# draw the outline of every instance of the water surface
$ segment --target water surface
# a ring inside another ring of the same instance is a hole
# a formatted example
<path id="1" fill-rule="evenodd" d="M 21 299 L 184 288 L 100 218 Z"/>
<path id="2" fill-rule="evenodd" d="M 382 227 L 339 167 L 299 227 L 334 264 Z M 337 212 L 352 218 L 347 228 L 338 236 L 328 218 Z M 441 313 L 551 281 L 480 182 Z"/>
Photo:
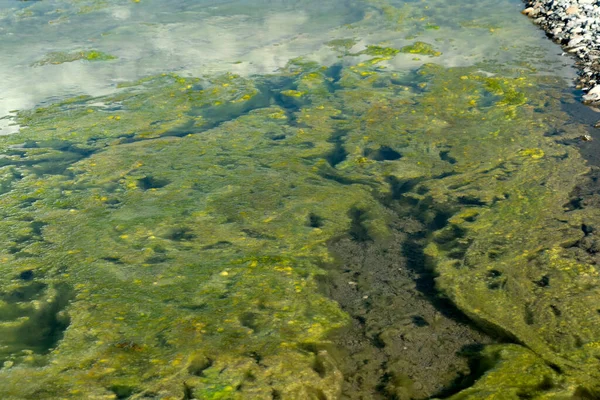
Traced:
<path id="1" fill-rule="evenodd" d="M 500 393 L 514 396 L 592 396 L 597 387 L 598 311 L 595 226 L 599 217 L 584 183 L 589 169 L 574 144 L 587 129 L 562 110 L 571 101 L 572 62 L 520 13 L 521 1 L 151 1 L 18 1 L 0 2 L 1 83 L 0 230 L 0 391 L 6 399 L 100 398 L 213 399 L 480 398 Z"/>

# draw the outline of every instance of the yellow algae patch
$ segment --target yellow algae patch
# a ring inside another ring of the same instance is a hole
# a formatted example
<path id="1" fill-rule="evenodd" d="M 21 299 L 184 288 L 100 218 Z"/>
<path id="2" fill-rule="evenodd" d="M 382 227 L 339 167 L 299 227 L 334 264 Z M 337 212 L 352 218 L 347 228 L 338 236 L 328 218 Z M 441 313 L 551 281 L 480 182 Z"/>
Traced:
<path id="1" fill-rule="evenodd" d="M 538 159 L 543 158 L 545 154 L 543 150 L 538 148 L 531 148 L 527 149 L 524 149 L 520 151 L 519 150 L 519 155 L 531 157 L 533 159 Z"/>

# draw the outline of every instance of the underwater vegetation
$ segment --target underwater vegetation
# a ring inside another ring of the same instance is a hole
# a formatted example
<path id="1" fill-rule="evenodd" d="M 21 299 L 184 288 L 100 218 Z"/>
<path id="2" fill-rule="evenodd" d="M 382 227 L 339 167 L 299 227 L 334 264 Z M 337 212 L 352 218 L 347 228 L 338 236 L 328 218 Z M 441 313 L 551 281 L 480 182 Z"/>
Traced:
<path id="1" fill-rule="evenodd" d="M 123 85 L 118 94 L 97 98 L 84 96 L 19 113 L 20 133 L 0 138 L 0 226 L 0 362 L 0 391 L 4 398 L 34 399 L 71 398 L 335 399 L 340 396 L 343 377 L 326 343 L 329 332 L 348 323 L 348 315 L 317 289 L 316 279 L 325 272 L 320 266 L 332 260 L 326 244 L 349 233 L 359 240 L 385 240 L 391 234 L 386 223 L 387 207 L 394 203 L 432 229 L 425 252 L 442 292 L 481 327 L 514 344 L 486 346 L 481 354 L 482 377 L 455 398 L 487 398 L 497 393 L 549 398 L 597 391 L 600 323 L 596 267 L 576 260 L 567 248 L 582 239 L 598 217 L 594 211 L 565 209 L 576 178 L 589 170 L 575 149 L 556 142 L 547 132 L 561 128 L 564 137 L 577 137 L 577 125 L 564 126 L 552 78 L 529 75 L 525 70 L 492 70 L 487 66 L 448 69 L 429 63 L 410 76 L 381 70 L 376 60 L 345 68 L 330 68 L 296 59 L 277 75 L 249 79 L 230 74 L 200 79 L 164 74 Z M 375 57 L 391 57 L 393 52 L 369 48 Z"/>
<path id="2" fill-rule="evenodd" d="M 50 64 L 60 64 L 79 60 L 94 61 L 102 61 L 113 60 L 117 58 L 117 57 L 95 50 L 88 50 L 84 51 L 81 51 L 69 53 L 59 52 L 54 52 L 48 53 L 45 57 L 38 61 L 32 64 L 32 66 L 40 66 Z"/>
<path id="3" fill-rule="evenodd" d="M 483 64 L 457 69 L 428 63 L 412 73 L 387 70 L 381 63 L 404 53 L 440 56 L 432 45 L 419 41 L 399 49 L 373 44 L 351 54 L 357 39 L 333 39 L 327 44 L 343 56 L 363 58 L 328 67 L 299 57 L 275 74 L 246 78 L 232 73 L 194 79 L 167 73 L 121 84 L 117 93 L 100 97 L 80 96 L 18 113 L 19 134 L 0 137 L 0 394 L 7 399 L 337 399 L 344 394 L 344 362 L 331 342 L 331 335 L 352 323 L 350 315 L 319 288 L 334 258 L 329 245 L 340 240 L 383 245 L 394 238 L 391 211 L 424 226 L 422 257 L 436 278 L 437 290 L 499 343 L 483 346 L 472 358 L 471 376 L 448 396 L 455 399 L 597 397 L 600 390 L 600 308 L 597 267 L 588 257 L 599 249 L 595 239 L 600 213 L 573 201 L 573 191 L 589 170 L 576 149 L 563 143 L 581 135 L 581 125 L 564 123 L 559 80 L 529 70 Z M 390 25 L 414 24 L 413 31 L 439 29 L 432 18 L 376 0 L 368 2 Z M 416 391 L 410 371 L 374 382 L 388 398 L 409 398 Z M 50 53 L 35 65 L 113 59 L 110 55 L 91 50 L 72 53 Z M 384 347 L 398 331 L 394 325 L 373 344 Z M 439 348 L 439 358 L 459 358 L 455 350 Z M 94 12 L 94 2 L 79 1 L 81 12 Z M 447 380 L 450 385 L 458 372 L 449 370 Z"/>
<path id="4" fill-rule="evenodd" d="M 441 52 L 434 50 L 433 46 L 427 43 L 418 41 L 413 44 L 403 47 L 399 50 L 404 53 L 419 54 L 433 56 L 440 56 Z"/>

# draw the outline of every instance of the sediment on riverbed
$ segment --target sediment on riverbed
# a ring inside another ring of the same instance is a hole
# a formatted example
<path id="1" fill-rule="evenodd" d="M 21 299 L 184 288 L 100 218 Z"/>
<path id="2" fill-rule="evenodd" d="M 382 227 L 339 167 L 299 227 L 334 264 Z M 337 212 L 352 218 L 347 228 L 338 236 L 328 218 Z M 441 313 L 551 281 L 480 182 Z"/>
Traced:
<path id="1" fill-rule="evenodd" d="M 552 39 L 563 46 L 566 52 L 573 55 L 577 60 L 577 65 L 579 69 L 579 80 L 578 87 L 587 93 L 583 97 L 584 103 L 598 105 L 600 102 L 600 2 L 593 0 L 525 0 L 526 6 L 522 13 L 532 18 L 533 22 L 543 28 Z"/>

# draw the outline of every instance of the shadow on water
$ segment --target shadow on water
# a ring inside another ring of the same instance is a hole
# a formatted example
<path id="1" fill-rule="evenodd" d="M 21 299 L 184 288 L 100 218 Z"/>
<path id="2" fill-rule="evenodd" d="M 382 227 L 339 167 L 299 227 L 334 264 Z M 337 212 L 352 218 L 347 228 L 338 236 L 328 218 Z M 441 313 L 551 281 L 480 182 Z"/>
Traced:
<path id="1" fill-rule="evenodd" d="M 577 146 L 582 156 L 587 160 L 590 165 L 600 166 L 600 111 L 593 108 L 578 101 L 574 100 L 570 102 L 562 102 L 562 108 L 577 124 L 583 124 L 588 126 L 587 130 L 581 132 L 581 135 L 589 135 L 592 140 L 570 139 L 565 141 L 560 138 L 561 132 L 550 132 L 557 137 L 556 140 L 563 142 L 561 143 Z"/>

